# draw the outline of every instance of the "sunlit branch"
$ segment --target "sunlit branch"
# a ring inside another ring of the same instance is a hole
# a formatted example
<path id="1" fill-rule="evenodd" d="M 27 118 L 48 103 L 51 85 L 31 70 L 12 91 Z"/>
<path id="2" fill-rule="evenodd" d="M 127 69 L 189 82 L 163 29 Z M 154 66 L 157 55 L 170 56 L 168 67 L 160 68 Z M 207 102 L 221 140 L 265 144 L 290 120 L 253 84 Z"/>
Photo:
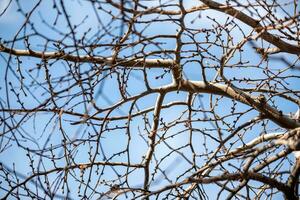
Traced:
<path id="1" fill-rule="evenodd" d="M 88 55 L 78 56 L 66 53 L 62 51 L 58 52 L 43 52 L 31 50 L 29 50 L 11 49 L 0 44 L 0 52 L 2 52 L 17 56 L 26 56 L 39 58 L 44 60 L 59 59 L 74 62 L 94 63 L 96 64 L 113 65 L 126 67 L 133 68 L 144 68 L 142 67 L 151 68 L 170 68 L 174 65 L 174 61 L 170 59 L 147 59 L 142 58 L 122 59 L 118 59 L 118 57 L 115 61 L 114 59 L 110 57 L 106 58 L 107 57 L 92 56 Z"/>

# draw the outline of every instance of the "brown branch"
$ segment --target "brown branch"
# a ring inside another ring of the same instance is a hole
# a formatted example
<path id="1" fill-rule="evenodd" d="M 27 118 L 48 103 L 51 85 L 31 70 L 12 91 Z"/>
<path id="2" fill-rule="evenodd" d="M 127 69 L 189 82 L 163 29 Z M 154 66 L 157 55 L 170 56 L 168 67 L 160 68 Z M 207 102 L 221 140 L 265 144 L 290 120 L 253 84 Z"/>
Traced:
<path id="1" fill-rule="evenodd" d="M 57 167 L 53 169 L 47 171 L 39 172 L 33 174 L 27 178 L 23 181 L 14 186 L 8 191 L 3 199 L 7 199 L 12 192 L 17 188 L 25 184 L 35 177 L 40 176 L 44 176 L 55 172 L 66 171 L 74 169 L 84 170 L 93 166 L 120 166 L 136 168 L 142 168 L 143 166 L 139 164 L 132 164 L 120 162 L 94 162 L 92 163 L 84 163 L 76 164 L 64 167 Z"/>
<path id="2" fill-rule="evenodd" d="M 258 97 L 249 94 L 243 91 L 229 86 L 224 84 L 212 83 L 206 83 L 202 81 L 192 81 L 182 80 L 180 91 L 184 91 L 192 93 L 207 93 L 225 96 L 238 101 L 242 103 L 246 104 L 252 107 L 258 111 L 262 114 L 264 118 L 268 118 L 283 128 L 292 129 L 300 127 L 300 123 L 267 104 L 266 102 L 261 102 Z M 175 84 L 171 84 L 159 88 L 153 89 L 152 93 L 153 92 L 165 92 L 178 91 L 178 86 Z M 93 116 L 89 117 L 89 118 L 97 120 L 100 119 Z M 79 114 L 69 112 L 66 114 L 73 114 L 79 116 Z M 121 105 L 121 101 L 115 105 L 113 107 Z M 137 97 L 133 97 L 129 98 L 126 102 L 131 99 L 137 98 L 139 95 Z M 44 111 L 49 111 L 48 109 Z M 149 93 L 144 93 L 147 94 Z"/>
<path id="3" fill-rule="evenodd" d="M 53 113 L 60 114 L 58 113 L 65 114 L 75 116 L 77 116 L 84 119 L 83 121 L 75 122 L 72 124 L 79 124 L 84 122 L 88 119 L 100 121 L 106 120 L 111 121 L 128 119 L 127 115 L 122 116 L 108 117 L 107 118 L 103 117 L 97 117 L 93 115 L 84 114 L 72 111 L 65 110 L 61 109 L 45 109 L 47 108 L 41 109 L 42 108 L 34 109 L 14 109 L 10 108 L 12 109 L 0 109 L 0 112 L 9 112 L 13 114 L 28 113 L 39 113 L 37 112 Z M 155 108 L 156 107 L 151 107 L 137 112 L 130 115 L 130 119 L 144 114 L 154 110 Z M 162 109 L 169 108 L 173 106 L 180 105 L 187 105 L 187 102 L 175 101 L 164 105 L 162 105 Z"/>
<path id="4" fill-rule="evenodd" d="M 294 195 L 298 195 L 298 187 L 300 172 L 300 159 L 298 158 L 297 157 L 294 165 L 291 171 L 291 173 L 288 179 L 287 184 L 289 187 L 293 188 L 294 192 Z"/>
<path id="5" fill-rule="evenodd" d="M 136 10 L 128 8 L 125 7 L 117 3 L 116 3 L 112 0 L 106 0 L 107 2 L 108 3 L 118 9 L 131 13 L 139 15 L 153 14 L 168 15 L 178 15 L 182 14 L 181 10 L 164 10 L 158 7 L 153 7 L 147 8 L 144 10 Z M 201 5 L 199 6 L 195 6 L 191 8 L 186 11 L 187 13 L 191 13 L 197 11 L 205 10 L 209 9 L 209 7 L 205 5 Z"/>
<path id="6" fill-rule="evenodd" d="M 201 81 L 183 81 L 181 85 L 182 89 L 186 91 L 191 92 L 202 93 L 200 92 L 217 94 L 229 97 L 233 99 L 248 105 L 252 107 L 258 111 L 266 118 L 271 120 L 283 128 L 292 129 L 300 127 L 300 123 L 294 120 L 287 116 L 283 115 L 283 113 L 272 107 L 265 102 L 263 102 L 258 98 L 240 90 L 235 88 L 233 88 L 227 85 L 215 83 L 205 83 Z"/>
<path id="7" fill-rule="evenodd" d="M 250 26 L 258 32 L 262 32 L 261 37 L 263 39 L 280 49 L 280 51 L 298 55 L 300 55 L 300 47 L 288 43 L 282 40 L 278 37 L 266 31 L 265 27 L 262 26 L 259 22 L 259 21 L 252 18 L 240 11 L 235 9 L 235 8 L 229 6 L 225 7 L 224 5 L 211 0 L 201 0 L 202 2 L 208 6 L 213 9 L 227 14 L 232 16 L 233 17 L 238 19 L 246 24 Z"/>
<path id="8" fill-rule="evenodd" d="M 44 52 L 29 50 L 12 49 L 7 47 L 2 44 L 0 44 L 0 52 L 2 52 L 17 56 L 27 56 L 34 57 L 47 60 L 50 59 L 60 59 L 69 61 L 74 62 L 84 62 L 100 64 L 128 67 L 139 68 L 145 67 L 148 68 L 170 68 L 174 65 L 174 61 L 171 59 L 146 59 L 142 58 L 122 59 L 117 59 L 115 60 L 111 57 L 107 57 L 93 56 L 87 55 L 77 56 L 63 52 L 64 51 L 52 52 Z"/>
<path id="9" fill-rule="evenodd" d="M 149 168 L 150 162 L 152 158 L 155 148 L 155 141 L 158 127 L 159 123 L 160 113 L 162 105 L 164 99 L 165 93 L 160 93 L 158 96 L 156 101 L 154 113 L 152 127 L 151 131 L 148 136 L 149 140 L 148 139 L 148 144 L 149 146 L 147 152 L 145 156 L 144 165 L 145 176 L 144 181 L 144 190 L 148 190 L 149 186 L 149 174 L 150 176 Z"/>
<path id="10" fill-rule="evenodd" d="M 243 173 L 225 173 L 218 176 L 210 177 L 200 177 L 194 178 L 190 177 L 179 183 L 172 184 L 160 189 L 147 194 L 147 198 L 148 197 L 152 195 L 159 194 L 167 190 L 168 190 L 179 187 L 183 185 L 192 183 L 203 184 L 207 184 L 214 183 L 220 181 L 231 181 L 250 180 L 248 179 L 259 181 L 270 186 L 270 187 L 275 188 L 284 193 L 287 198 L 293 200 L 299 199 L 293 194 L 293 193 L 292 189 L 285 184 L 278 181 L 276 179 L 270 178 L 261 174 L 253 172 L 247 172 Z"/>

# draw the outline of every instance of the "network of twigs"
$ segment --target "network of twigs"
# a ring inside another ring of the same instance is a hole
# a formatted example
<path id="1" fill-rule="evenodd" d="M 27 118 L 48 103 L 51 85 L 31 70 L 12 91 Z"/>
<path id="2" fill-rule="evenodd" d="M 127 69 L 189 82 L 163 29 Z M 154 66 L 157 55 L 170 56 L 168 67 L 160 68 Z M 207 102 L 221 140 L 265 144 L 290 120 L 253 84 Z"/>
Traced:
<path id="1" fill-rule="evenodd" d="M 300 165 L 299 120 L 290 112 L 295 112 L 300 104 L 299 79 L 300 37 L 299 6 L 296 0 L 274 1 L 220 1 L 200 0 L 196 2 L 177 0 L 164 1 L 120 0 L 62 0 L 25 2 L 17 0 L 10 0 L 0 13 L 0 19 L 5 19 L 9 12 L 14 12 L 22 23 L 17 23 L 14 34 L 0 40 L 1 87 L 0 108 L 1 112 L 0 155 L 1 160 L 0 177 L 0 194 L 1 198 L 34 199 L 203 199 L 298 199 Z"/>

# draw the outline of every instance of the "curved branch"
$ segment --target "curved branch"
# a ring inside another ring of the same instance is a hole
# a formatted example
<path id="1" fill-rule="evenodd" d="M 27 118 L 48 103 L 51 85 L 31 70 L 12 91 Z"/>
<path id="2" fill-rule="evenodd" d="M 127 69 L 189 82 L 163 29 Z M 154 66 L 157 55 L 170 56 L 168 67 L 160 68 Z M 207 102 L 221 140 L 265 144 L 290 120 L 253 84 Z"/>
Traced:
<path id="1" fill-rule="evenodd" d="M 183 90 L 190 92 L 194 92 L 201 93 L 201 92 L 208 93 L 223 95 L 248 105 L 252 107 L 258 111 L 266 118 L 271 120 L 283 128 L 292 129 L 300 127 L 300 123 L 283 114 L 282 112 L 277 110 L 258 98 L 236 88 L 231 87 L 227 85 L 215 83 L 205 83 L 202 81 L 183 81 L 181 85 Z"/>
<path id="2" fill-rule="evenodd" d="M 184 91 L 192 93 L 208 93 L 225 96 L 245 104 L 252 107 L 262 114 L 264 118 L 268 118 L 283 128 L 292 129 L 300 127 L 300 122 L 293 119 L 267 104 L 267 102 L 263 102 L 257 97 L 249 94 L 243 91 L 236 88 L 233 88 L 229 86 L 224 84 L 214 83 L 206 83 L 202 81 L 195 81 L 181 80 L 181 86 L 180 91 Z M 178 88 L 176 84 L 170 84 L 156 89 L 151 92 L 165 92 L 165 93 L 173 91 L 178 91 Z M 138 96 L 127 99 L 127 101 L 134 98 L 148 94 L 149 93 L 145 92 Z M 119 106 L 121 104 L 117 102 L 113 107 Z M 94 118 L 95 120 L 100 119 L 98 118 Z M 75 114 L 73 113 L 67 113 L 70 114 Z M 91 116 L 91 118 L 95 116 Z"/>
<path id="3" fill-rule="evenodd" d="M 298 199 L 294 194 L 291 188 L 287 186 L 287 185 L 276 180 L 277 179 L 270 178 L 261 174 L 253 172 L 246 172 L 244 173 L 225 173 L 218 176 L 210 177 L 208 177 L 188 178 L 183 181 L 182 182 L 173 184 L 152 192 L 147 195 L 147 197 L 151 196 L 152 195 L 159 194 L 167 190 L 168 190 L 179 187 L 186 184 L 194 183 L 203 184 L 207 184 L 214 183 L 220 181 L 228 181 L 228 180 L 232 181 L 249 180 L 249 179 L 259 181 L 270 186 L 270 187 L 275 188 L 284 193 L 287 198 L 291 200 L 295 200 Z"/>
<path id="4" fill-rule="evenodd" d="M 250 26 L 258 32 L 262 32 L 261 37 L 263 39 L 280 49 L 280 51 L 298 55 L 300 55 L 300 47 L 288 43 L 282 40 L 278 37 L 266 31 L 266 28 L 263 27 L 259 22 L 259 21 L 252 18 L 240 11 L 235 9 L 235 8 L 227 6 L 227 7 L 222 4 L 216 2 L 211 0 L 201 0 L 202 2 L 208 6 L 213 9 L 227 14 L 232 16 L 233 17 L 238 19 L 246 24 Z"/>

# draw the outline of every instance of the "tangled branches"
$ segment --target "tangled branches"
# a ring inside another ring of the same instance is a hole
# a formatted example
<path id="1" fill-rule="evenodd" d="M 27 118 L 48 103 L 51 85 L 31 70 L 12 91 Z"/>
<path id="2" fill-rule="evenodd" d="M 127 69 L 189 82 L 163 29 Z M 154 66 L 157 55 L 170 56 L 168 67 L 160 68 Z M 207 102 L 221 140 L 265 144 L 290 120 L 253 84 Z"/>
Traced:
<path id="1" fill-rule="evenodd" d="M 299 152 L 300 122 L 294 114 L 300 105 L 299 78 L 300 39 L 299 6 L 296 1 L 213 1 L 153 0 L 149 1 L 105 0 L 62 0 L 25 2 L 17 0 L 0 1 L 0 22 L 2 29 L 0 36 L 1 93 L 0 102 L 1 117 L 0 156 L 1 161 L 0 176 L 1 198 L 58 199 L 214 199 L 271 199 L 275 198 L 298 199 L 300 164 Z"/>

